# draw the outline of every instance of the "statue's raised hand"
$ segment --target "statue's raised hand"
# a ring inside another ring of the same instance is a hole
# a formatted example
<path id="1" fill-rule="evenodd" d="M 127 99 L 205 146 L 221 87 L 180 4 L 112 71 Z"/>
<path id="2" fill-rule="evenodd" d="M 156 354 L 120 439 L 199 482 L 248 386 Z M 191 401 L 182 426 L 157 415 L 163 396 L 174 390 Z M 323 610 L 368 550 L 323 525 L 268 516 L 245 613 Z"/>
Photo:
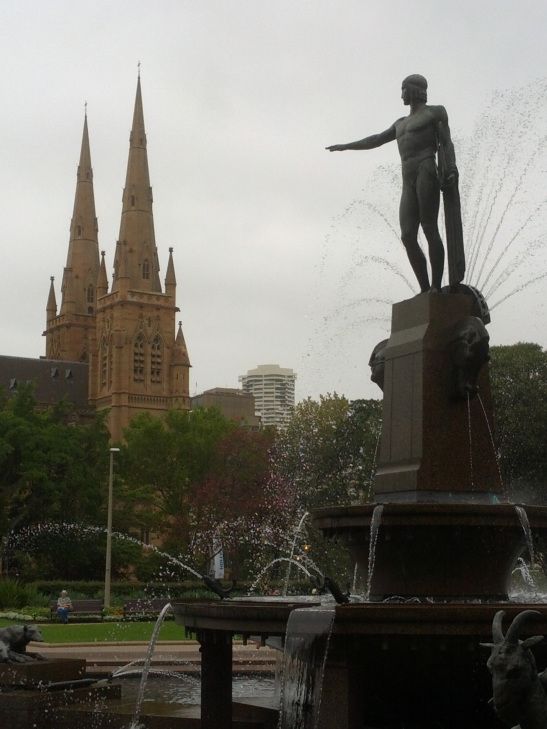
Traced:
<path id="1" fill-rule="evenodd" d="M 348 148 L 347 144 L 335 144 L 337 145 L 333 145 L 326 147 L 326 149 L 332 152 L 333 151 L 346 151 Z"/>

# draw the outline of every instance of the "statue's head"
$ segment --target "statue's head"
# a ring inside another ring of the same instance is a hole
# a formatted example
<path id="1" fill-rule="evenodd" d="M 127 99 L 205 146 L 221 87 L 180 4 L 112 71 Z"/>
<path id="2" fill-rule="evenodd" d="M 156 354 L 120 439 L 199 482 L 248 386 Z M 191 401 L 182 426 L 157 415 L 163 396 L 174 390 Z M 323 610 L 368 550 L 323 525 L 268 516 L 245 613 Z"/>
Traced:
<path id="1" fill-rule="evenodd" d="M 411 101 L 420 101 L 427 102 L 427 80 L 421 74 L 412 74 L 405 78 L 402 83 L 402 90 L 403 92 L 402 97 L 405 104 L 410 104 Z"/>
<path id="2" fill-rule="evenodd" d="M 465 399 L 475 396 L 479 390 L 477 382 L 479 371 L 490 360 L 489 349 L 489 334 L 480 318 L 473 316 L 464 316 L 453 327 L 449 344 L 450 357 L 455 369 L 454 390 L 453 395 Z"/>
<path id="3" fill-rule="evenodd" d="M 378 385 L 383 392 L 384 386 L 385 360 L 385 350 L 388 342 L 387 338 L 378 343 L 374 348 L 369 360 L 369 366 L 371 369 L 371 381 Z"/>

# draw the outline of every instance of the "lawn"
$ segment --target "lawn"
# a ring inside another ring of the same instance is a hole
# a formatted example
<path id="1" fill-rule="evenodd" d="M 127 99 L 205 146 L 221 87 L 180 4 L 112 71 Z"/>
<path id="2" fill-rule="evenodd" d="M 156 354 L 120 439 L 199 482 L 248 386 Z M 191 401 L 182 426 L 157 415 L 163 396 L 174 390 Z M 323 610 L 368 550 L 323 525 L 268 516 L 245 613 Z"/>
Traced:
<path id="1" fill-rule="evenodd" d="M 43 623 L 39 625 L 45 642 L 52 643 L 109 642 L 144 641 L 149 642 L 156 622 L 133 622 L 129 621 L 109 622 L 102 622 L 84 623 L 71 622 L 67 624 L 53 623 Z M 173 620 L 163 622 L 157 640 L 164 641 L 183 641 L 187 640 L 184 628 L 177 625 Z M 19 622 L 0 619 L 0 628 L 16 624 L 22 624 Z"/>

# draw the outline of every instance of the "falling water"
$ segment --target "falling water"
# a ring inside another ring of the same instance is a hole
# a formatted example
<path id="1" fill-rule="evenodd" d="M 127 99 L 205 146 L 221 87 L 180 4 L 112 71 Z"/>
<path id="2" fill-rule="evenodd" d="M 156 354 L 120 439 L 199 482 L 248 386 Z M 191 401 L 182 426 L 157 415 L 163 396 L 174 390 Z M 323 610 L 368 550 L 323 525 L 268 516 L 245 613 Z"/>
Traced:
<path id="1" fill-rule="evenodd" d="M 535 581 L 527 565 L 523 559 L 519 557 L 515 568 L 512 573 L 518 572 L 521 576 L 523 580 L 526 585 L 532 592 L 534 597 L 538 598 L 539 595 L 537 586 Z"/>
<path id="2" fill-rule="evenodd" d="M 290 577 L 291 568 L 293 560 L 296 543 L 298 537 L 301 532 L 304 523 L 306 519 L 310 512 L 305 512 L 301 518 L 295 530 L 291 547 L 284 584 L 282 594 L 284 596 L 286 596 L 288 588 Z"/>
<path id="3" fill-rule="evenodd" d="M 249 590 L 252 593 L 256 591 L 263 576 L 275 565 L 284 562 L 288 562 L 290 567 L 294 566 L 301 570 L 308 577 L 312 576 L 309 570 L 300 562 L 295 559 L 292 559 L 288 557 L 279 557 L 270 561 L 255 578 Z M 283 596 L 286 596 L 288 585 L 288 581 L 284 589 Z"/>
<path id="4" fill-rule="evenodd" d="M 539 79 L 525 87 L 494 92 L 470 134 L 458 133 L 455 111 L 452 125 L 459 171 L 467 271 L 465 282 L 481 291 L 487 299 L 491 311 L 503 311 L 505 339 L 511 326 L 515 341 L 534 336 L 533 323 L 545 300 L 547 273 L 543 264 L 547 249 L 547 204 L 544 193 L 547 185 L 547 79 Z M 377 169 L 366 183 L 359 199 L 355 199 L 334 219 L 325 241 L 317 271 L 318 281 L 314 315 L 317 321 L 306 364 L 321 363 L 310 377 L 320 380 L 323 371 L 332 373 L 328 386 L 353 398 L 367 386 L 365 372 L 368 355 L 389 330 L 391 304 L 414 295 L 417 291 L 400 238 L 397 222 L 401 184 L 399 160 L 394 150 L 394 162 Z M 520 301 L 519 311 L 527 310 L 529 316 L 516 318 L 516 307 L 506 306 L 516 295 Z M 370 396 L 376 396 L 378 390 L 368 384 Z M 494 316 L 492 327 L 498 327 L 498 322 Z M 441 218 L 439 228 L 445 229 Z"/>
<path id="5" fill-rule="evenodd" d="M 68 534 L 72 534 L 82 539 L 100 534 L 106 534 L 106 528 L 80 524 L 60 523 L 46 523 L 22 529 L 18 532 L 11 532 L 9 536 L 10 545 L 17 549 L 23 549 L 31 554 L 36 545 L 40 546 L 39 540 L 44 537 L 63 538 Z M 118 532 L 112 532 L 113 539 L 121 540 L 132 543 L 147 551 L 151 551 L 164 558 L 170 563 L 192 574 L 200 580 L 202 579 L 201 574 L 183 561 L 159 549 L 153 545 L 147 544 L 132 536 Z"/>
<path id="6" fill-rule="evenodd" d="M 378 452 L 381 440 L 381 428 L 379 428 L 375 444 L 371 474 L 370 478 L 372 483 L 376 472 L 378 461 Z"/>
<path id="7" fill-rule="evenodd" d="M 472 489 L 474 485 L 473 455 L 472 432 L 472 421 L 471 417 L 470 396 L 468 391 L 467 396 L 467 403 L 468 425 L 469 448 L 470 470 L 470 484 Z"/>
<path id="8" fill-rule="evenodd" d="M 535 552 L 532 535 L 530 524 L 524 507 L 515 504 L 515 509 L 521 524 L 525 537 L 531 564 L 535 564 Z"/>
<path id="9" fill-rule="evenodd" d="M 324 673 L 335 613 L 334 609 L 305 608 L 292 610 L 287 625 L 283 662 L 280 715 L 278 729 L 318 729 Z"/>
<path id="10" fill-rule="evenodd" d="M 155 625 L 143 664 L 142 675 L 136 702 L 136 706 L 134 716 L 129 729 L 145 729 L 139 722 L 147 679 L 149 674 L 152 657 L 159 632 L 166 614 L 170 611 L 172 605 L 166 604 L 159 615 Z"/>
<path id="11" fill-rule="evenodd" d="M 505 497 L 508 501 L 508 495 L 504 481 L 502 475 L 500 462 L 497 450 L 495 444 L 493 433 L 483 401 L 479 393 L 477 397 L 481 406 L 484 415 L 485 421 L 487 426 L 494 455 L 501 486 Z"/>
<path id="12" fill-rule="evenodd" d="M 365 601 L 368 602 L 370 601 L 371 588 L 376 556 L 376 547 L 381 520 L 384 507 L 383 503 L 375 506 L 372 515 L 370 525 L 370 535 L 369 548 L 368 565 L 367 586 L 365 596 Z"/>

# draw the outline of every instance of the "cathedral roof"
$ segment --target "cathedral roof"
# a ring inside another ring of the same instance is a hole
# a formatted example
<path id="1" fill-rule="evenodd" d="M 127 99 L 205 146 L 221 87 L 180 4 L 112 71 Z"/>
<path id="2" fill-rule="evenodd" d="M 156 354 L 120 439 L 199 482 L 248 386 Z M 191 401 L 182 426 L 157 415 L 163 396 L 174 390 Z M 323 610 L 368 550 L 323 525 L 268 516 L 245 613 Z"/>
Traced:
<path id="1" fill-rule="evenodd" d="M 33 382 L 35 386 L 34 394 L 39 404 L 45 406 L 55 404 L 64 397 L 79 408 L 88 408 L 88 377 L 89 367 L 87 363 L 45 359 L 46 358 L 35 359 L 0 355 L 0 386 L 9 394 L 15 394 L 22 384 Z"/>

